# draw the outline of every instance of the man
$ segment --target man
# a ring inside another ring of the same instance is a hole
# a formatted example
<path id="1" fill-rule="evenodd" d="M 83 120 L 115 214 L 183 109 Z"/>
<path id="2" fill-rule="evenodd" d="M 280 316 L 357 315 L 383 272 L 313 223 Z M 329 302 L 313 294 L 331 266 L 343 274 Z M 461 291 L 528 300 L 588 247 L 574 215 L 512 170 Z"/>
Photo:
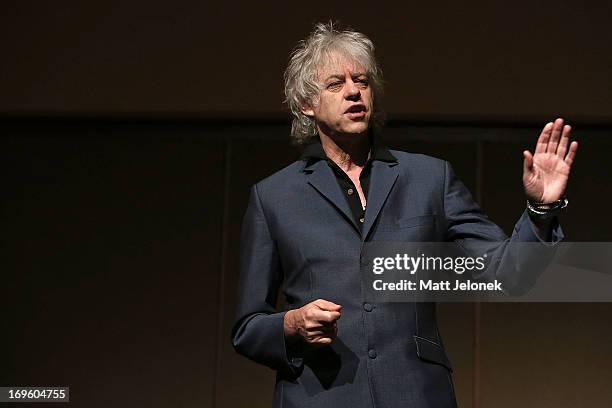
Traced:
<path id="1" fill-rule="evenodd" d="M 292 137 L 299 143 L 306 144 L 302 159 L 253 186 L 243 227 L 239 302 L 231 339 L 238 352 L 277 371 L 275 407 L 451 407 L 456 405 L 450 373 L 452 369 L 438 334 L 433 303 L 364 303 L 359 270 L 364 243 L 378 241 L 457 241 L 467 248 L 482 241 L 556 243 L 563 237 L 555 216 L 566 203 L 564 193 L 578 143 L 569 143 L 570 128 L 560 118 L 544 127 L 533 154 L 525 150 L 523 181 L 529 205 L 509 238 L 483 214 L 461 182 L 454 175 L 448 163 L 426 156 L 388 150 L 379 142 L 381 74 L 375 60 L 373 43 L 364 35 L 354 31 L 337 31 L 330 25 L 317 25 L 308 38 L 296 47 L 284 77 L 287 100 L 293 116 Z M 277 292 L 282 292 L 288 311 L 276 311 Z"/>

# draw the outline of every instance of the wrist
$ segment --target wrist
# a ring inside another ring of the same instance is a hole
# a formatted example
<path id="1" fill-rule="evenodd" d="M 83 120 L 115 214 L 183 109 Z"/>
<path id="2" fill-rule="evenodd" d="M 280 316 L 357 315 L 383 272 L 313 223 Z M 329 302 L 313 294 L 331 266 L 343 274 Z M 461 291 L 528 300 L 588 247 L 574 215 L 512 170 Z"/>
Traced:
<path id="1" fill-rule="evenodd" d="M 537 202 L 531 199 L 527 199 L 527 211 L 531 219 L 542 223 L 547 220 L 548 221 L 557 216 L 567 208 L 568 202 L 567 198 L 563 197 L 558 200 L 551 202 Z"/>
<path id="2" fill-rule="evenodd" d="M 298 332 L 296 328 L 295 321 L 295 316 L 296 310 L 288 310 L 284 316 L 284 330 L 285 338 L 289 340 L 296 339 Z"/>

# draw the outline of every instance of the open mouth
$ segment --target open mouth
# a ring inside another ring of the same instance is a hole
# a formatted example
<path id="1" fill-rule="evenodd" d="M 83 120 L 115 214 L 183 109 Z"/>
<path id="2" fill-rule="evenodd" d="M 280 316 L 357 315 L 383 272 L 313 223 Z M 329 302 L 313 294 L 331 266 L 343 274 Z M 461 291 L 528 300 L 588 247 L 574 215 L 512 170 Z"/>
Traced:
<path id="1" fill-rule="evenodd" d="M 366 113 L 366 109 L 365 105 L 359 104 L 352 106 L 345 111 L 345 115 L 352 119 L 355 119 L 364 117 Z"/>

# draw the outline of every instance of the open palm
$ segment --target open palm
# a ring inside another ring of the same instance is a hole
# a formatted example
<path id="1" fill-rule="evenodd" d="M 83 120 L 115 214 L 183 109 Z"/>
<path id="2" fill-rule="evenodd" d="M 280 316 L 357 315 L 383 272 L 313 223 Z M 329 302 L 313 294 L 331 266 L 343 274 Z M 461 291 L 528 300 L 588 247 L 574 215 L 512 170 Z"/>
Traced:
<path id="1" fill-rule="evenodd" d="M 569 143 L 571 128 L 568 124 L 564 126 L 564 120 L 559 118 L 553 122 L 548 123 L 543 129 L 538 139 L 534 155 L 527 150 L 523 152 L 524 158 L 523 181 L 525 191 L 528 199 L 540 203 L 551 203 L 563 197 L 569 177 L 572 164 L 574 160 L 578 146 L 576 141 Z"/>

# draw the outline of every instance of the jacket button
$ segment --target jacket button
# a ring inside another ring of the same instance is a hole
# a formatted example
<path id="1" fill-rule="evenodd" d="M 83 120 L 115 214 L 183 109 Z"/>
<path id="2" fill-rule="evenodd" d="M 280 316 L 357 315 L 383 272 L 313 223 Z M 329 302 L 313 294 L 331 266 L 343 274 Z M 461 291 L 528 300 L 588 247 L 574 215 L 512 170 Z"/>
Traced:
<path id="1" fill-rule="evenodd" d="M 355 191 L 351 188 L 350 187 L 347 191 L 348 196 L 349 195 L 352 195 L 354 192 Z"/>
<path id="2" fill-rule="evenodd" d="M 374 349 L 370 349 L 369 351 L 368 349 L 368 355 L 371 359 L 375 359 L 377 356 L 377 354 L 375 350 Z"/>
<path id="3" fill-rule="evenodd" d="M 365 303 L 363 306 L 364 310 L 368 312 L 371 312 L 373 309 L 373 305 L 369 303 Z"/>
<path id="4" fill-rule="evenodd" d="M 363 217 L 359 219 L 360 224 L 361 223 L 364 223 L 364 217 Z"/>

